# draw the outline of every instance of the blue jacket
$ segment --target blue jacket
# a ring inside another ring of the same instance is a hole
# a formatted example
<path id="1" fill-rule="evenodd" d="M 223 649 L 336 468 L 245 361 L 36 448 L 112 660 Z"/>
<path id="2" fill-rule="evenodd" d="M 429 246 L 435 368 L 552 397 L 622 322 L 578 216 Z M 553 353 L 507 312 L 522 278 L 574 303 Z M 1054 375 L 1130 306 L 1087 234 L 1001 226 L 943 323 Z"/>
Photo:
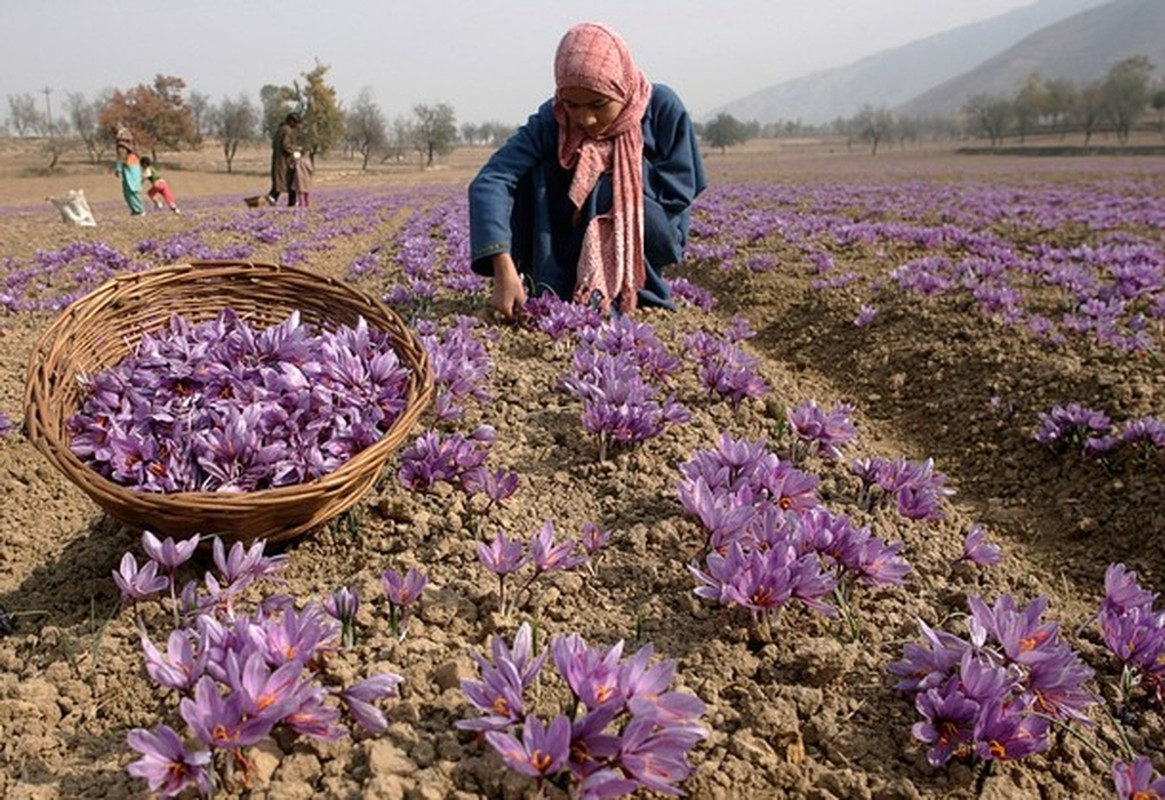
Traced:
<path id="1" fill-rule="evenodd" d="M 610 174 L 602 176 L 583 209 L 579 224 L 572 223 L 574 208 L 567 194 L 573 173 L 557 163 L 558 129 L 550 99 L 489 159 L 469 186 L 471 256 L 475 272 L 492 275 L 491 255 L 511 252 L 522 274 L 529 276 L 536 294 L 548 289 L 565 299 L 571 299 L 583 233 L 590 219 L 610 209 L 612 197 Z M 688 237 L 691 203 L 707 184 L 692 122 L 678 96 L 668 87 L 655 83 L 643 121 L 644 161 L 643 171 L 645 242 L 647 281 L 638 298 L 641 303 L 668 305 L 668 285 L 662 278 L 662 268 L 681 261 Z"/>

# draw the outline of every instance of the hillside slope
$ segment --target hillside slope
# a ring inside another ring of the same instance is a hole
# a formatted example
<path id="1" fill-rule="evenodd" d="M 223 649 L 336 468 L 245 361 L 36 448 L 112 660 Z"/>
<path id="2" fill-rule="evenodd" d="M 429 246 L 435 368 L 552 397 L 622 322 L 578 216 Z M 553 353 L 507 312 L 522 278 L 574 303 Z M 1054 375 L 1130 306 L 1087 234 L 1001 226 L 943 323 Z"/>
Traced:
<path id="1" fill-rule="evenodd" d="M 1034 4 L 988 20 L 964 26 L 864 58 L 847 66 L 816 72 L 771 86 L 713 109 L 708 119 L 723 111 L 743 120 L 756 120 L 762 123 L 796 120 L 809 124 L 823 124 L 839 117 L 851 116 L 865 104 L 890 107 L 905 103 L 934 87 L 960 76 L 1041 29 L 1097 5 L 1106 0 L 1043 0 Z"/>
<path id="2" fill-rule="evenodd" d="M 1045 78 L 1066 78 L 1080 85 L 1102 78 L 1112 64 L 1132 56 L 1145 55 L 1159 69 L 1165 65 L 1165 3 L 1160 0 L 1115 0 L 1102 6 L 1083 12 L 1032 34 L 1004 52 L 989 59 L 978 67 L 929 90 L 896 108 L 896 113 L 907 115 L 949 115 L 955 112 L 973 95 L 982 93 L 1012 96 L 1030 73 L 1037 72 Z"/>

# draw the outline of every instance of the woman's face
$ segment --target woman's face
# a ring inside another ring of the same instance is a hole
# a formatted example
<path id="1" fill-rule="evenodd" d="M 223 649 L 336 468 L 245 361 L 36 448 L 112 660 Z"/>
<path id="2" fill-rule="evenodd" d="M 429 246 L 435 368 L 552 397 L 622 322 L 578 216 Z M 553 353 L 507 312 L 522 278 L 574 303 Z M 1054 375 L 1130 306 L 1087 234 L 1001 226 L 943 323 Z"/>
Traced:
<path id="1" fill-rule="evenodd" d="M 623 110 L 625 104 L 615 99 L 588 89 L 575 87 L 558 89 L 557 98 L 574 125 L 580 128 L 591 138 L 599 138 L 611 125 Z"/>

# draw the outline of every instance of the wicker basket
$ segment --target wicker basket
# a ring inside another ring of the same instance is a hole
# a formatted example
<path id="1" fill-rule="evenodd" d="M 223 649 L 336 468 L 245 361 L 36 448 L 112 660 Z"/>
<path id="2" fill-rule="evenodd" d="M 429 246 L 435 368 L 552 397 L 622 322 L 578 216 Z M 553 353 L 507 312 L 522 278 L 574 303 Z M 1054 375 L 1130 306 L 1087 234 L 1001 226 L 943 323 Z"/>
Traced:
<path id="1" fill-rule="evenodd" d="M 432 399 L 433 387 L 429 358 L 415 335 L 385 305 L 342 282 L 298 269 L 267 264 L 231 262 L 194 262 L 115 277 L 71 306 L 40 336 L 31 358 L 25 390 L 27 436 L 65 476 L 83 490 L 111 516 L 136 530 L 148 529 L 162 536 L 218 535 L 228 542 L 261 539 L 276 541 L 294 538 L 346 511 L 375 483 L 391 453 L 404 439 Z M 175 312 L 196 323 L 212 319 L 228 306 L 255 328 L 281 323 L 295 309 L 303 321 L 324 329 L 355 324 L 361 315 L 370 327 L 385 331 L 400 360 L 411 372 L 406 408 L 382 438 L 330 473 L 307 483 L 245 493 L 185 492 L 168 494 L 132 491 L 105 478 L 70 452 L 65 424 L 85 399 L 77 377 L 109 369 L 129 356 L 144 334 L 161 329 Z"/>

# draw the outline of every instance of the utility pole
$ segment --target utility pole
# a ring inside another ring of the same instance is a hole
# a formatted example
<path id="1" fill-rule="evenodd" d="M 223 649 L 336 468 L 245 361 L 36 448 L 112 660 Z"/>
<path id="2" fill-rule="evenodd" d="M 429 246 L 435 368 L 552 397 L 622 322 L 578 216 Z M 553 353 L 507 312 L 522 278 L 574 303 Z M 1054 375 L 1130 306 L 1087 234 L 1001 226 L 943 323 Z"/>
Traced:
<path id="1" fill-rule="evenodd" d="M 54 127 L 52 122 L 50 96 L 53 90 L 50 87 L 47 86 L 42 89 L 42 93 L 45 95 L 46 109 L 46 114 L 49 139 L 53 138 Z"/>

